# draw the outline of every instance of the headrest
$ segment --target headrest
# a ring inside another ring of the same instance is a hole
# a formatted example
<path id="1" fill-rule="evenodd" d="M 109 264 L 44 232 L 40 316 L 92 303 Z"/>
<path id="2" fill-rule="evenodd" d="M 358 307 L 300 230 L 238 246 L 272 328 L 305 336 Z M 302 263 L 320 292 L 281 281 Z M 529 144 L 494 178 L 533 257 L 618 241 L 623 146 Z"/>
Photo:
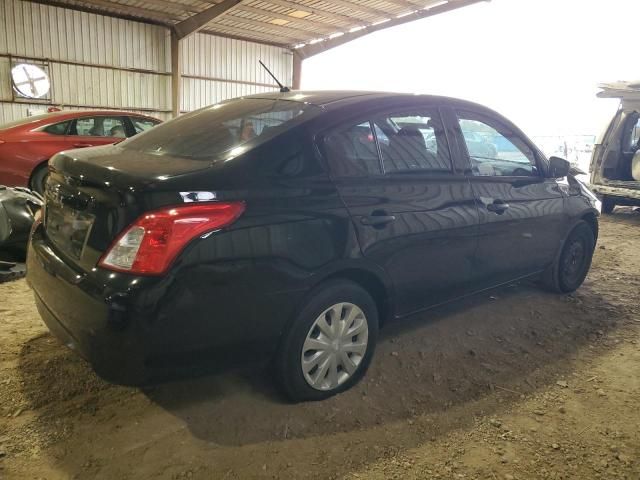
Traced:
<path id="1" fill-rule="evenodd" d="M 422 150 L 424 149 L 426 152 L 426 143 L 422 134 L 418 128 L 414 127 L 404 127 L 399 130 L 395 135 L 390 137 L 390 142 L 394 145 L 402 145 L 409 144 Z"/>
<path id="2" fill-rule="evenodd" d="M 397 133 L 398 136 L 417 136 L 422 137 L 422 133 L 420 131 L 417 127 L 402 127 Z"/>

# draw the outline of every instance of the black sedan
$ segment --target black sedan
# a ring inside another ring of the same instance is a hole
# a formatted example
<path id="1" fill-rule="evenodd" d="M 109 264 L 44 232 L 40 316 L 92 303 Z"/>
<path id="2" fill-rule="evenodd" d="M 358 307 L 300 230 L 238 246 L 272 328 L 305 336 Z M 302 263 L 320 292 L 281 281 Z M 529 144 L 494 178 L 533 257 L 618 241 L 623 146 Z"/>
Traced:
<path id="1" fill-rule="evenodd" d="M 161 372 L 219 359 L 272 358 L 278 382 L 294 400 L 322 399 L 349 388 L 362 377 L 373 356 L 379 328 L 392 321 L 475 292 L 524 278 L 539 278 L 546 287 L 558 292 L 571 292 L 580 286 L 588 271 L 598 232 L 598 201 L 586 188 L 569 174 L 569 163 L 556 157 L 548 160 L 514 124 L 481 105 L 443 97 L 361 92 L 294 92 L 258 95 L 223 102 L 180 117 L 116 145 L 62 152 L 50 160 L 43 213 L 33 229 L 28 254 L 28 275 L 42 319 L 59 339 L 89 360 L 99 374 L 115 382 L 141 383 Z M 496 148 L 474 159 L 469 132 L 492 139 Z"/>

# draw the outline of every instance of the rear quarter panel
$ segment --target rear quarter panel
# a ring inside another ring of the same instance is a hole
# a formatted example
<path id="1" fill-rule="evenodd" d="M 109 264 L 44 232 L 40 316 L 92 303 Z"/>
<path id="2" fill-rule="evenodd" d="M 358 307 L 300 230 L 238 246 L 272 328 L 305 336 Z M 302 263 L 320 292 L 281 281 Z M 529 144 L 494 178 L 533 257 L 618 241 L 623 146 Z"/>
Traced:
<path id="1" fill-rule="evenodd" d="M 297 130 L 258 148 L 245 157 L 235 159 L 220 168 L 212 167 L 210 174 L 202 173 L 183 184 L 195 190 L 214 190 L 219 200 L 243 200 L 247 207 L 241 218 L 228 229 L 194 241 L 183 253 L 174 266 L 162 292 L 158 294 L 155 313 L 148 320 L 155 323 L 152 352 L 179 354 L 186 344 L 196 349 L 224 349 L 243 344 L 250 354 L 270 353 L 276 349 L 279 337 L 309 291 L 322 279 L 359 262 L 360 251 L 350 218 L 332 182 L 317 160 L 309 138 L 304 131 Z"/>
<path id="2" fill-rule="evenodd" d="M 30 132 L 23 134 L 18 134 L 4 138 L 5 143 L 0 146 L 0 184 L 11 186 L 28 186 L 30 178 L 35 168 L 44 163 L 55 154 L 67 148 L 64 136 L 51 135 L 44 132 Z"/>

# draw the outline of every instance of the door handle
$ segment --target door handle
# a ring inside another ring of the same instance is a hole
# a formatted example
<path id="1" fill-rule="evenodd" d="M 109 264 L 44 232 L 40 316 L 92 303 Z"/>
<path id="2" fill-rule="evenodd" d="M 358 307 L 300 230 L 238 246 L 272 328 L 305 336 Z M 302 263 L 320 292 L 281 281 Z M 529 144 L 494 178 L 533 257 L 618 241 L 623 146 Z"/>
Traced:
<path id="1" fill-rule="evenodd" d="M 497 214 L 501 214 L 505 212 L 506 210 L 510 208 L 509 204 L 503 201 L 498 199 L 491 203 L 486 206 L 487 210 L 493 212 Z"/>
<path id="2" fill-rule="evenodd" d="M 386 224 L 390 223 L 396 220 L 396 218 L 394 215 L 378 214 L 374 214 L 367 216 L 361 217 L 360 222 L 362 225 L 369 226 L 382 226 Z"/>
<path id="3" fill-rule="evenodd" d="M 74 149 L 75 148 L 80 148 L 90 147 L 94 146 L 91 144 L 81 143 L 76 143 L 78 144 L 73 144 Z"/>

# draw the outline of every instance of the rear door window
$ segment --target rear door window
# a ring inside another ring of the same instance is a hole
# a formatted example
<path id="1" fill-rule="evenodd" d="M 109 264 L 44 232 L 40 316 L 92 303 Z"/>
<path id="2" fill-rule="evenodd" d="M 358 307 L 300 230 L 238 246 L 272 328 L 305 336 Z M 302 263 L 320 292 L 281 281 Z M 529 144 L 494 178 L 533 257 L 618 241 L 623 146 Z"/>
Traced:
<path id="1" fill-rule="evenodd" d="M 414 113 L 408 112 L 404 114 L 387 115 L 375 118 L 374 123 L 382 157 L 384 172 L 388 174 L 395 173 L 419 172 L 428 173 L 450 173 L 452 169 L 446 137 L 438 112 L 429 112 Z"/>
<path id="2" fill-rule="evenodd" d="M 107 137 L 126 138 L 124 118 L 120 117 L 100 116 L 92 116 L 90 117 L 83 117 L 76 120 L 71 129 L 70 135 L 99 137 Z"/>
<path id="3" fill-rule="evenodd" d="M 136 134 L 149 130 L 155 126 L 160 122 L 150 119 L 142 117 L 130 117 L 132 123 Z"/>
<path id="4" fill-rule="evenodd" d="M 340 177 L 353 177 L 373 175 L 381 175 L 380 159 L 371 122 L 367 121 L 358 124 L 340 128 L 326 136 L 323 143 L 327 159 L 333 175 Z"/>
<path id="5" fill-rule="evenodd" d="M 54 135 L 65 135 L 71 122 L 72 121 L 66 121 L 47 126 L 41 131 Z"/>

